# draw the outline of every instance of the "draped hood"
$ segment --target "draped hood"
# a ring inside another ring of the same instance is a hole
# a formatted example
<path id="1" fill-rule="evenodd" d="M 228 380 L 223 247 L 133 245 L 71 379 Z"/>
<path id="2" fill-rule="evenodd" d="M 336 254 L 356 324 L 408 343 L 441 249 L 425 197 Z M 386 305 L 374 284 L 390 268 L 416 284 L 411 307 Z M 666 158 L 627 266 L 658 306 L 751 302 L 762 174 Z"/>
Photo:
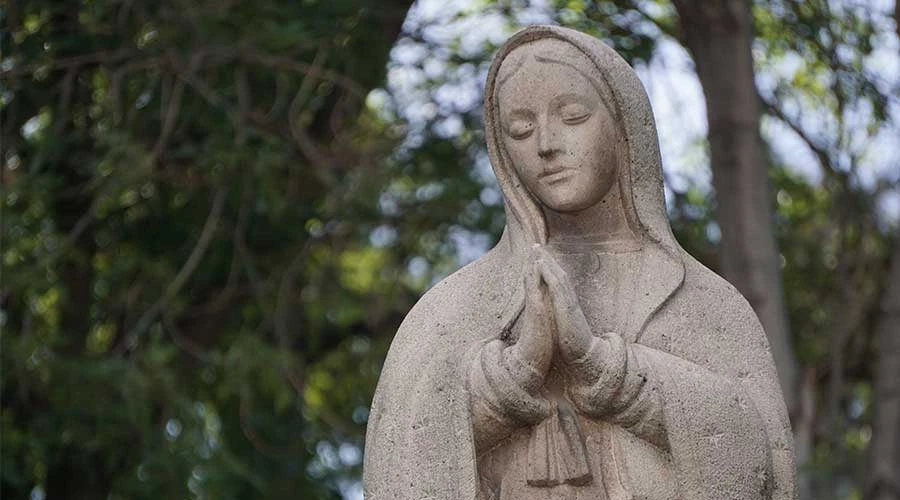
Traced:
<path id="1" fill-rule="evenodd" d="M 527 43 L 546 38 L 557 39 L 572 45 L 592 62 L 610 93 L 613 116 L 617 119 L 621 128 L 625 163 L 618 170 L 620 187 L 626 207 L 636 218 L 629 221 L 638 225 L 644 236 L 673 254 L 679 254 L 679 246 L 672 233 L 666 214 L 661 165 L 656 128 L 649 100 L 639 79 L 631 67 L 612 49 L 598 39 L 570 29 L 552 26 L 533 26 L 520 31 L 508 40 L 495 55 L 487 76 L 484 101 L 485 136 L 492 166 L 504 195 L 509 235 L 513 246 L 529 248 L 531 243 L 546 243 L 547 236 L 541 211 L 537 203 L 521 183 L 502 146 L 497 93 L 497 76 L 503 62 L 512 51 Z"/>

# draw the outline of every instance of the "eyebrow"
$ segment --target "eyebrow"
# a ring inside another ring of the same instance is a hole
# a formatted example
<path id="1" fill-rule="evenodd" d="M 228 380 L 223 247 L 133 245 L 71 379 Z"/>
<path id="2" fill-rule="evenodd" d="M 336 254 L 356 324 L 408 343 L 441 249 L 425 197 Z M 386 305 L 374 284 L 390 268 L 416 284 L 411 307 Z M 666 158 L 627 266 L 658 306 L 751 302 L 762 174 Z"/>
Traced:
<path id="1" fill-rule="evenodd" d="M 535 112 L 528 108 L 516 108 L 506 113 L 506 116 L 511 119 L 523 118 L 527 118 L 529 119 L 534 118 Z"/>
<path id="2" fill-rule="evenodd" d="M 585 96 L 581 94 L 573 93 L 566 93 L 554 97 L 550 100 L 551 105 L 567 104 L 571 102 L 575 102 L 593 107 L 596 106 L 596 99 L 593 99 L 592 96 Z"/>
<path id="3" fill-rule="evenodd" d="M 590 96 L 586 96 L 572 92 L 571 92 L 552 97 L 549 104 L 552 106 L 557 106 L 575 102 L 581 104 L 594 108 L 597 104 L 597 99 L 594 99 Z M 532 117 L 536 113 L 530 108 L 519 107 L 508 112 L 507 115 L 512 118 L 521 117 Z"/>

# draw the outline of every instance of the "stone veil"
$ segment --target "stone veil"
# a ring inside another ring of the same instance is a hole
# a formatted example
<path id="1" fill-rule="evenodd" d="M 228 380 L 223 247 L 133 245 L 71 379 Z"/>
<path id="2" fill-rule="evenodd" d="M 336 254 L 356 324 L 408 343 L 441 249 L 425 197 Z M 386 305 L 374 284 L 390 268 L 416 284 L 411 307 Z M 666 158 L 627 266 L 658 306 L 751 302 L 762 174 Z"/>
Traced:
<path id="1" fill-rule="evenodd" d="M 540 205 L 521 182 L 502 144 L 497 95 L 501 63 L 518 47 L 548 38 L 570 44 L 595 67 L 579 69 L 600 77 L 599 91 L 620 129 L 615 147 L 619 160 L 616 183 L 630 228 L 642 243 L 641 264 L 635 275 L 635 293 L 621 334 L 628 370 L 620 384 L 636 386 L 660 430 L 647 431 L 648 424 L 600 414 L 573 404 L 579 420 L 600 422 L 609 432 L 586 431 L 590 443 L 600 448 L 594 466 L 608 500 L 647 499 L 721 500 L 792 499 L 796 496 L 791 432 L 765 333 L 748 303 L 733 287 L 695 260 L 675 240 L 666 216 L 658 141 L 650 103 L 637 75 L 617 53 L 595 38 L 563 27 L 533 26 L 514 35 L 495 55 L 485 86 L 485 134 L 491 162 L 504 195 L 507 226 L 498 244 L 482 257 L 438 283 L 421 298 L 400 326 L 387 356 L 369 416 L 364 461 L 364 487 L 367 500 L 490 500 L 515 497 L 499 493 L 485 470 L 488 453 L 478 448 L 472 412 L 483 365 L 491 360 L 489 349 L 515 340 L 512 327 L 524 307 L 522 272 L 532 246 L 547 244 L 547 228 Z M 552 411 L 542 398 L 502 381 L 489 381 L 521 418 L 523 428 L 537 425 Z M 629 450 L 646 446 L 672 471 L 672 481 L 662 480 Z M 564 498 L 535 489 L 542 495 L 524 498 Z M 656 436 L 647 445 L 641 433 Z M 566 498 L 589 498 L 570 494 Z"/>

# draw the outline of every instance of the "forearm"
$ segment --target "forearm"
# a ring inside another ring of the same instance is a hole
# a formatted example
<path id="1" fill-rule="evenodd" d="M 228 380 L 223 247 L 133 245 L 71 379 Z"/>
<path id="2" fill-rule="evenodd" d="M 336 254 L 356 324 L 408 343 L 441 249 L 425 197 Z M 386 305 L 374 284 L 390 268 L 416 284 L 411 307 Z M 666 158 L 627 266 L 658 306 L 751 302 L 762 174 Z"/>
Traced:
<path id="1" fill-rule="evenodd" d="M 637 436 L 664 449 L 669 448 L 664 411 L 667 405 L 676 404 L 702 394 L 721 394 L 720 409 L 699 407 L 694 411 L 733 412 L 738 420 L 752 420 L 762 424 L 751 400 L 739 382 L 687 360 L 641 344 L 626 343 L 616 334 L 607 334 L 592 339 L 592 345 L 585 355 L 570 366 L 570 398 L 578 409 L 586 415 L 620 425 Z"/>
<path id="2" fill-rule="evenodd" d="M 480 453 L 491 448 L 517 428 L 540 422 L 550 413 L 550 404 L 537 394 L 542 377 L 533 368 L 522 362 L 515 356 L 514 347 L 507 347 L 501 340 L 494 340 L 483 345 L 473 360 L 469 374 L 469 389 L 476 453 Z"/>
<path id="3" fill-rule="evenodd" d="M 656 389 L 651 369 L 641 355 L 638 344 L 627 344 L 616 334 L 607 334 L 592 339 L 592 345 L 584 356 L 570 365 L 570 381 L 569 396 L 575 406 L 583 413 L 590 417 L 600 419 L 620 425 L 637 436 L 662 448 L 666 448 L 666 433 L 663 418 L 663 402 L 661 394 Z"/>

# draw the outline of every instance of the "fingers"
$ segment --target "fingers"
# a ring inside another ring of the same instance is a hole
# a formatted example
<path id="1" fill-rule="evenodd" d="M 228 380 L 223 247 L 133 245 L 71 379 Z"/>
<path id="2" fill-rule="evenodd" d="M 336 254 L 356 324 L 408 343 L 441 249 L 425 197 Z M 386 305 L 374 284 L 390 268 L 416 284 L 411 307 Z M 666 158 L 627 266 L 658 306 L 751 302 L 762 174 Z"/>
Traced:
<path id="1" fill-rule="evenodd" d="M 541 277 L 548 287 L 551 293 L 551 297 L 555 303 L 567 294 L 564 281 L 549 262 L 545 260 L 541 260 L 539 263 L 541 273 Z"/>
<path id="2" fill-rule="evenodd" d="M 538 262 L 541 270 L 541 278 L 548 286 L 559 336 L 557 342 L 565 358 L 571 359 L 578 359 L 589 346 L 592 336 L 589 325 L 578 300 L 577 294 L 568 276 L 555 259 L 546 249 L 539 249 L 540 255 Z"/>
<path id="3" fill-rule="evenodd" d="M 537 255 L 536 262 L 538 262 L 542 271 L 542 275 L 549 286 L 555 286 L 560 290 L 564 289 L 568 280 L 568 276 L 551 253 L 545 247 L 540 247 L 536 249 Z"/>
<path id="4" fill-rule="evenodd" d="M 536 261 L 531 262 L 526 271 L 524 276 L 526 299 L 526 304 L 536 307 L 540 306 L 542 301 L 540 273 L 540 269 Z"/>
<path id="5" fill-rule="evenodd" d="M 532 260 L 525 269 L 523 278 L 525 289 L 525 307 L 520 335 L 515 346 L 514 350 L 522 360 L 540 372 L 546 372 L 550 364 L 553 348 L 553 335 L 550 327 L 551 315 L 547 308 L 544 285 L 541 281 L 540 268 L 536 260 Z"/>
<path id="6" fill-rule="evenodd" d="M 540 260 L 541 277 L 547 285 L 549 289 L 552 303 L 557 311 L 561 312 L 565 309 L 570 309 L 577 306 L 577 296 L 565 271 L 550 257 L 550 259 L 544 258 Z"/>

